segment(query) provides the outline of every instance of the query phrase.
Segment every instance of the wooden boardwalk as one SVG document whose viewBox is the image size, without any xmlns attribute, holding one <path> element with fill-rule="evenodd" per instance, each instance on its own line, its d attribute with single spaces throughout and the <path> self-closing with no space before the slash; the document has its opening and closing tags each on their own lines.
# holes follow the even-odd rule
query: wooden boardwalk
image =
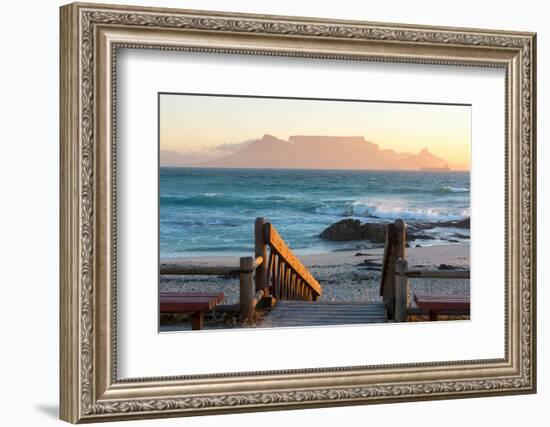
<svg viewBox="0 0 550 427">
<path fill-rule="evenodd" d="M 260 327 L 310 326 L 333 325 L 359 324 L 376 323 L 384 323 L 388 321 L 383 303 L 363 303 L 341 302 L 315 302 L 287 300 L 279 300 L 270 312 L 266 314 L 264 319 Z"/>
<path fill-rule="evenodd" d="M 380 286 L 380 295 L 383 301 L 378 303 L 324 302 L 322 286 L 312 275 L 309 270 L 296 256 L 271 223 L 264 218 L 257 218 L 255 222 L 255 257 L 240 257 L 238 266 L 218 266 L 161 264 L 160 274 L 171 275 L 216 275 L 239 276 L 239 304 L 220 305 L 215 309 L 233 316 L 238 315 L 243 324 L 264 327 L 351 325 L 408 321 L 410 315 L 419 316 L 429 314 L 429 320 L 437 320 L 439 314 L 452 315 L 469 315 L 470 295 L 435 296 L 431 295 L 415 296 L 417 307 L 411 307 L 409 279 L 420 278 L 430 278 L 434 279 L 451 278 L 470 279 L 470 271 L 451 271 L 409 270 L 405 257 L 406 237 L 406 224 L 400 219 L 386 226 L 386 237 Z M 196 312 L 199 308 L 178 304 L 177 308 L 161 303 L 161 312 L 184 310 Z M 176 298 L 189 299 L 183 294 Z M 198 319 L 195 326 L 202 326 Z M 212 307 L 206 306 L 203 311 Z"/>
</svg>

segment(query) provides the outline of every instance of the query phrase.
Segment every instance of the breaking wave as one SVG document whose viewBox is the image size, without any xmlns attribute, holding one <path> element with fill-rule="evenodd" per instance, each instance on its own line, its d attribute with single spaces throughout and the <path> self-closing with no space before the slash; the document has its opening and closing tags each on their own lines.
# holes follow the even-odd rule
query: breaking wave
<svg viewBox="0 0 550 427">
<path fill-rule="evenodd" d="M 344 206 L 323 206 L 315 208 L 315 213 L 324 215 L 345 216 L 367 217 L 393 220 L 398 219 L 422 221 L 441 221 L 460 220 L 469 217 L 469 209 L 436 208 L 428 207 L 411 207 L 395 201 L 389 200 L 359 200 L 350 203 Z"/>
<path fill-rule="evenodd" d="M 469 188 L 461 187 L 457 187 L 445 186 L 439 191 L 449 193 L 465 193 L 470 191 L 470 189 Z"/>
</svg>

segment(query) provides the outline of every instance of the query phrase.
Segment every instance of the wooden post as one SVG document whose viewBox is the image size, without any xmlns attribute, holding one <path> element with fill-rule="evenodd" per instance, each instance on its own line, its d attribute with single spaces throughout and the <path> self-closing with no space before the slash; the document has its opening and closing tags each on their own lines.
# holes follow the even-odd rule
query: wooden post
<svg viewBox="0 0 550 427">
<path fill-rule="evenodd" d="M 386 275 L 380 280 L 383 280 L 383 297 L 387 313 L 388 319 L 394 319 L 395 297 L 394 291 L 395 287 L 394 283 L 395 281 L 395 260 L 396 260 L 394 252 L 395 242 L 395 225 L 391 223 L 386 225 L 386 243 L 385 248 L 389 253 L 387 260 L 388 264 L 387 269 L 381 273 Z"/>
<path fill-rule="evenodd" d="M 409 303 L 409 280 L 406 274 L 408 267 L 408 262 L 401 258 L 396 261 L 396 266 L 395 311 L 394 318 L 396 322 L 407 322 L 407 310 Z"/>
<path fill-rule="evenodd" d="M 203 311 L 198 311 L 191 314 L 191 318 L 192 330 L 199 330 L 203 329 L 203 321 L 204 323 Z"/>
<path fill-rule="evenodd" d="M 275 255 L 273 263 L 273 285 L 272 294 L 275 298 L 279 298 L 279 289 L 278 285 L 279 277 L 279 257 Z"/>
<path fill-rule="evenodd" d="M 243 319 L 252 319 L 253 312 L 254 308 L 253 303 L 255 291 L 254 290 L 254 282 L 253 278 L 254 270 L 254 258 L 250 257 L 242 257 L 240 260 L 240 312 Z"/>
<path fill-rule="evenodd" d="M 393 233 L 393 237 L 392 241 L 393 243 L 390 267 L 390 274 L 388 300 L 389 304 L 388 313 L 392 318 L 395 318 L 396 292 L 396 276 L 397 268 L 396 264 L 398 259 L 405 259 L 406 231 L 406 224 L 401 220 L 399 219 L 394 221 L 393 227 L 390 227 Z"/>
<path fill-rule="evenodd" d="M 406 239 L 406 224 L 401 220 L 399 219 L 394 222 L 394 230 L 395 236 L 394 240 L 395 244 L 395 255 L 396 259 L 406 259 L 405 253 Z"/>
<path fill-rule="evenodd" d="M 269 256 L 269 261 L 267 266 L 266 277 L 266 288 L 267 294 L 263 293 L 266 297 L 275 292 L 273 290 L 273 285 L 270 285 L 270 281 L 272 284 L 273 278 L 273 273 L 274 259 L 275 255 L 272 251 Z"/>
<path fill-rule="evenodd" d="M 256 268 L 255 275 L 255 291 L 264 290 L 264 296 L 268 295 L 267 270 L 267 264 L 268 260 L 267 251 L 267 247 L 265 237 L 265 229 L 266 219 L 260 217 L 255 220 L 255 257 L 261 256 L 263 258 L 263 262 Z"/>
</svg>

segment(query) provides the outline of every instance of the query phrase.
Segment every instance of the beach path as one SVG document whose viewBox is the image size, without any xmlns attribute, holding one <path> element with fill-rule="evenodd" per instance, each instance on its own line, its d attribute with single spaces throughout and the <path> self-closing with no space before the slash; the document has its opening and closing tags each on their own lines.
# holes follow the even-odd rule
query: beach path
<svg viewBox="0 0 550 427">
<path fill-rule="evenodd" d="M 265 317 L 260 327 L 316 326 L 377 323 L 383 323 L 387 322 L 386 311 L 382 303 L 325 302 L 288 301 L 279 301 Z"/>
</svg>

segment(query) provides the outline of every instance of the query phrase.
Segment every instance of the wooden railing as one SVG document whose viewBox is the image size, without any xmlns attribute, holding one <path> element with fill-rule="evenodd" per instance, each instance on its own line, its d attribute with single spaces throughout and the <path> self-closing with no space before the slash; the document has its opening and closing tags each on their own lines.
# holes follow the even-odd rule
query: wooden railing
<svg viewBox="0 0 550 427">
<path fill-rule="evenodd" d="M 409 278 L 415 278 L 438 279 L 470 279 L 470 270 L 460 270 L 456 271 L 450 270 L 439 271 L 423 270 L 409 270 L 407 260 L 401 258 L 396 261 L 395 292 L 395 312 L 394 319 L 398 322 L 406 322 L 409 315 L 414 314 L 418 315 L 423 313 L 418 309 L 412 309 L 410 302 L 410 289 Z M 467 314 L 455 312 L 451 313 L 440 313 L 443 314 Z M 466 313 L 469 314 L 469 308 Z"/>
<path fill-rule="evenodd" d="M 257 257 L 241 257 L 239 260 L 239 266 L 216 266 L 194 265 L 162 264 L 160 270 L 160 275 L 191 275 L 200 276 L 205 275 L 228 276 L 239 276 L 240 287 L 239 298 L 239 303 L 237 306 L 229 305 L 219 305 L 215 309 L 221 311 L 239 311 L 244 320 L 252 318 L 256 307 L 264 296 L 266 292 L 262 289 L 257 291 L 254 290 L 254 279 L 255 273 L 259 266 L 264 263 L 264 259 L 260 256 Z"/>
<path fill-rule="evenodd" d="M 256 277 L 256 289 L 267 288 L 266 294 L 270 293 L 275 299 L 289 300 L 316 301 L 322 294 L 321 286 L 283 240 L 273 225 L 262 218 L 257 218 L 256 223 L 256 256 L 266 256 L 268 261 L 265 267 L 265 277 L 259 277 L 262 270 L 258 269 Z M 271 251 L 267 257 L 267 247 Z"/>
<path fill-rule="evenodd" d="M 406 248 L 406 224 L 401 220 L 397 220 L 392 224 L 387 224 L 386 233 L 386 238 L 381 276 L 380 294 L 383 298 L 386 308 L 388 318 L 400 322 L 407 321 L 408 314 L 422 314 L 417 310 L 411 310 L 409 283 L 409 278 L 452 279 L 470 279 L 470 270 L 447 270 L 443 271 L 423 270 L 409 270 L 405 252 Z"/>
<path fill-rule="evenodd" d="M 321 286 L 291 250 L 272 225 L 263 218 L 258 218 L 255 222 L 255 257 L 240 257 L 238 266 L 215 266 L 195 265 L 161 264 L 160 269 L 160 275 L 212 275 L 239 276 L 239 306 L 222 305 L 217 306 L 215 310 L 230 311 L 240 311 L 242 319 L 250 319 L 254 317 L 255 310 L 262 300 L 270 296 L 276 299 L 315 301 L 322 293 Z"/>
</svg>

